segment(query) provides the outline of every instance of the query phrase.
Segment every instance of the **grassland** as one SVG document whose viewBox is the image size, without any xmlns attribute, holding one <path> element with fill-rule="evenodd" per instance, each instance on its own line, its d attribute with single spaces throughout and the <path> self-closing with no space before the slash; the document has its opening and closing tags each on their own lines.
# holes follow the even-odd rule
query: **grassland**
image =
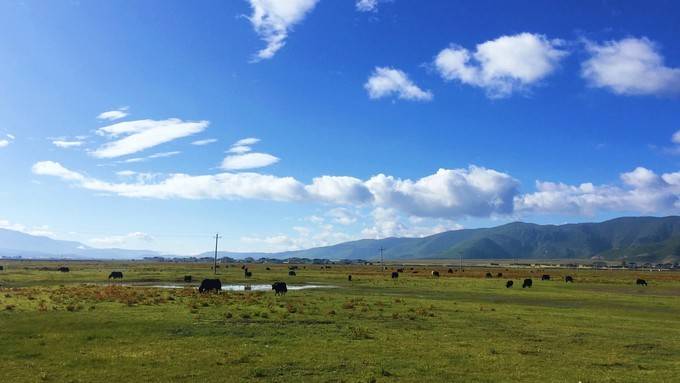
<svg viewBox="0 0 680 383">
<path fill-rule="evenodd" d="M 295 291 L 279 298 L 271 292 L 236 292 L 200 295 L 192 288 L 172 289 L 108 284 L 106 277 L 111 270 L 123 270 L 126 283 L 179 283 L 188 273 L 198 280 L 211 275 L 208 265 L 184 264 L 98 263 L 70 262 L 70 274 L 40 269 L 59 266 L 53 263 L 14 262 L 0 276 L 0 382 L 308 382 L 676 382 L 680 380 L 680 275 L 670 272 L 638 273 L 627 271 L 547 271 L 556 281 L 540 281 L 541 270 L 472 269 L 448 274 L 444 266 L 435 266 L 441 273 L 440 279 L 429 276 L 433 267 L 409 266 L 396 282 L 373 266 L 333 266 L 329 269 L 307 265 L 290 278 L 284 265 L 250 265 L 253 275 L 249 283 L 269 283 L 279 279 L 291 284 L 318 283 L 336 287 Z M 240 266 L 219 269 L 222 283 L 244 283 Z M 520 289 L 519 280 L 533 276 L 534 288 Z M 484 279 L 486 271 L 504 273 L 504 278 Z M 567 273 L 574 276 L 577 283 L 565 284 L 560 278 Z M 634 285 L 636 276 L 648 279 L 647 288 Z M 515 289 L 505 289 L 505 280 L 515 279 Z"/>
</svg>

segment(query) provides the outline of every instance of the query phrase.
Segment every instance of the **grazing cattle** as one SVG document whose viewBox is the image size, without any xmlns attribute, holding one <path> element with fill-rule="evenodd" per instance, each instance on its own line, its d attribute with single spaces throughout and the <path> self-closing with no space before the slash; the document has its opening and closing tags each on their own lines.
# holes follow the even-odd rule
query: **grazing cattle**
<svg viewBox="0 0 680 383">
<path fill-rule="evenodd" d="M 292 270 L 291 269 L 288 273 L 289 276 L 296 276 L 296 272 Z"/>
<path fill-rule="evenodd" d="M 646 280 L 638 278 L 636 281 L 636 284 L 639 285 L 647 286 L 647 284 Z"/>
<path fill-rule="evenodd" d="M 499 272 L 498 274 L 497 272 L 497 277 L 500 278 L 504 277 L 503 276 L 503 273 Z"/>
<path fill-rule="evenodd" d="M 506 283 L 506 288 L 512 288 L 514 284 L 515 283 L 511 280 L 508 280 Z"/>
<path fill-rule="evenodd" d="M 199 292 L 201 293 L 210 292 L 212 291 L 217 292 L 221 291 L 222 285 L 220 280 L 218 279 L 203 279 L 200 286 L 199 287 Z"/>
<path fill-rule="evenodd" d="M 60 272 L 65 273 L 70 272 L 70 269 L 67 267 L 63 267 L 63 266 L 56 269 Z"/>
<path fill-rule="evenodd" d="M 0 271 L 4 271 L 4 266 L 1 266 L 0 264 Z"/>
<path fill-rule="evenodd" d="M 550 275 L 545 274 L 543 275 L 542 275 L 541 279 L 542 281 L 549 280 L 551 279 Z"/>
<path fill-rule="evenodd" d="M 348 281 L 352 282 L 350 281 L 352 281 L 352 276 L 350 273 L 348 276 Z"/>
<path fill-rule="evenodd" d="M 525 279 L 523 283 L 522 288 L 530 288 L 532 285 L 532 279 L 528 278 L 526 279 Z"/>
<path fill-rule="evenodd" d="M 270 267 L 266 267 L 267 272 L 268 271 L 271 270 Z"/>
<path fill-rule="evenodd" d="M 243 270 L 247 269 L 246 268 L 245 265 L 242 265 L 241 268 Z"/>
<path fill-rule="evenodd" d="M 565 276 L 565 282 L 568 283 L 573 283 L 574 281 L 572 276 Z"/>
<path fill-rule="evenodd" d="M 453 273 L 453 269 L 450 268 L 446 271 L 450 274 L 452 274 Z"/>
<path fill-rule="evenodd" d="M 392 272 L 391 274 L 391 278 L 393 279 L 397 279 L 399 277 L 399 273 L 397 272 Z"/>
<path fill-rule="evenodd" d="M 245 272 L 244 270 L 244 277 L 247 278 L 252 277 L 252 273 L 251 271 L 247 271 L 247 268 Z"/>
<path fill-rule="evenodd" d="M 403 273 L 404 271 L 404 269 L 402 268 L 398 268 L 397 271 L 399 273 Z"/>
<path fill-rule="evenodd" d="M 112 271 L 108 277 L 108 279 L 123 279 L 123 273 L 119 271 Z"/>
<path fill-rule="evenodd" d="M 187 283 L 188 283 L 192 282 L 192 276 L 190 275 L 185 275 L 184 278 L 184 282 Z"/>
<path fill-rule="evenodd" d="M 439 277 L 440 275 L 438 271 L 432 271 L 431 274 L 434 277 Z"/>
<path fill-rule="evenodd" d="M 275 292 L 275 295 L 285 295 L 287 291 L 287 286 L 285 282 L 276 282 L 272 284 L 272 290 L 276 291 Z"/>
<path fill-rule="evenodd" d="M 492 274 L 489 272 L 487 272 L 485 276 L 487 278 L 492 278 Z"/>
</svg>

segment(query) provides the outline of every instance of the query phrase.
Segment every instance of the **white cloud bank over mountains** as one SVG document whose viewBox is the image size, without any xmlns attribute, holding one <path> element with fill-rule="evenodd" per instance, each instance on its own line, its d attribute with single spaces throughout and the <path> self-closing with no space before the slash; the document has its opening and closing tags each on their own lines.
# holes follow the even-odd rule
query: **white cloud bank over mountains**
<svg viewBox="0 0 680 383">
<path fill-rule="evenodd" d="M 549 40 L 545 35 L 526 33 L 501 37 L 477 45 L 475 51 L 471 52 L 467 49 L 453 44 L 439 52 L 434 61 L 435 67 L 443 79 L 449 81 L 456 80 L 465 84 L 483 88 L 490 98 L 500 98 L 507 97 L 518 91 L 523 91 L 538 83 L 556 70 L 561 59 L 567 55 L 566 51 L 559 49 L 565 43 L 560 40 Z"/>
</svg>

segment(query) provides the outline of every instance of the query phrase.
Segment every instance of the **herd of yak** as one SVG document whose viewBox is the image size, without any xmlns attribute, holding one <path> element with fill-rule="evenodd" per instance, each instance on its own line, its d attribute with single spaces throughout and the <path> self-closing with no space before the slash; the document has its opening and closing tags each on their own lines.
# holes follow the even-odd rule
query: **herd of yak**
<svg viewBox="0 0 680 383">
<path fill-rule="evenodd" d="M 218 279 L 204 279 L 201 283 L 198 289 L 200 293 L 211 292 L 219 292 L 222 288 L 222 282 Z M 278 281 L 272 284 L 272 289 L 276 295 L 284 295 L 287 291 L 287 286 L 285 282 Z M 109 274 L 108 279 L 123 279 L 123 273 L 119 271 L 113 271 Z M 523 280 L 522 288 L 531 288 L 533 283 L 532 278 L 527 278 Z M 391 278 L 395 279 L 399 278 L 399 274 L 405 271 L 401 268 L 391 273 Z M 252 273 L 247 267 L 242 266 L 246 278 L 252 277 Z M 636 285 L 648 286 L 646 280 L 637 278 Z M 563 278 L 566 283 L 574 283 L 573 276 L 568 275 Z M 60 272 L 70 272 L 70 268 L 62 266 L 56 269 Z M 185 283 L 192 283 L 192 276 L 187 275 L 183 277 Z M 506 288 L 512 288 L 514 284 L 513 280 L 507 280 L 506 284 Z M 543 274 L 540 280 L 551 280 L 551 276 L 547 274 Z M 439 271 L 432 271 L 431 276 L 436 278 L 440 276 Z M 288 273 L 289 276 L 296 276 L 296 272 L 291 268 Z M 493 275 L 488 271 L 485 276 L 487 278 L 493 278 Z M 495 277 L 502 278 L 503 274 L 499 272 Z M 449 268 L 448 273 L 454 273 L 453 269 Z M 348 277 L 348 281 L 352 281 L 351 273 Z M 4 270 L 4 266 L 0 266 L 0 271 Z M 266 270 L 271 270 L 268 266 Z"/>
</svg>

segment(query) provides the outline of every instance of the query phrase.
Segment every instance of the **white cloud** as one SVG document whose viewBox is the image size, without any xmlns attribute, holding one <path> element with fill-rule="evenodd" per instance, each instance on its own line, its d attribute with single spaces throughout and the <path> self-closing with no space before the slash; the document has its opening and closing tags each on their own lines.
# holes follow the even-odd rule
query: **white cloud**
<svg viewBox="0 0 680 383">
<path fill-rule="evenodd" d="M 247 154 L 234 155 L 225 157 L 221 165 L 221 169 L 228 170 L 241 170 L 259 168 L 269 166 L 278 162 L 279 158 L 266 153 L 245 153 Z"/>
<path fill-rule="evenodd" d="M 150 159 L 164 158 L 169 157 L 175 156 L 182 153 L 180 152 L 182 151 L 172 151 L 168 152 L 161 152 L 157 153 L 144 157 L 139 157 L 131 158 L 120 161 L 118 162 L 121 163 L 133 163 L 144 162 Z"/>
<path fill-rule="evenodd" d="M 227 151 L 230 153 L 234 153 L 241 154 L 249 152 L 252 150 L 251 147 L 247 146 L 233 146 Z"/>
<path fill-rule="evenodd" d="M 617 41 L 610 41 L 599 44 L 591 42 L 586 42 L 586 48 L 591 57 L 582 64 L 582 75 L 592 87 L 606 88 L 617 94 L 626 95 L 660 95 L 680 92 L 680 68 L 673 68 L 665 66 L 663 57 L 659 52 L 655 43 L 646 38 L 628 38 Z"/>
<path fill-rule="evenodd" d="M 339 207 L 330 210 L 326 213 L 334 222 L 343 225 L 350 225 L 357 222 L 357 215 L 348 209 L 346 208 Z"/>
<path fill-rule="evenodd" d="M 240 238 L 241 242 L 247 244 L 249 248 L 256 246 L 257 251 L 265 251 L 269 252 L 280 251 L 291 251 L 323 246 L 329 246 L 358 238 L 336 230 L 333 225 L 325 224 L 321 224 L 311 227 L 294 227 L 295 235 L 283 234 L 279 234 L 267 236 L 247 236 Z"/>
<path fill-rule="evenodd" d="M 559 40 L 548 40 L 544 35 L 527 33 L 523 33 L 515 35 L 501 37 L 477 45 L 474 54 L 464 48 L 454 45 L 439 52 L 434 61 L 435 67 L 443 78 L 448 81 L 457 80 L 465 84 L 484 88 L 489 98 L 501 98 L 510 96 L 514 92 L 523 91 L 542 80 L 556 70 L 561 59 L 567 55 L 566 51 L 557 49 L 564 44 Z"/>
<path fill-rule="evenodd" d="M 513 198 L 517 194 L 519 183 L 509 175 L 504 173 L 481 167 L 471 166 L 467 169 L 439 169 L 435 174 L 413 181 L 408 179 L 404 180 L 380 174 L 369 179 L 365 184 L 371 192 L 377 206 L 395 208 L 407 214 L 423 217 L 440 217 L 485 216 L 509 214 L 513 212 Z"/>
<path fill-rule="evenodd" d="M 158 145 L 201 132 L 209 125 L 209 121 L 186 122 L 175 118 L 166 120 L 140 120 L 123 122 L 104 127 L 97 130 L 98 134 L 113 139 L 123 136 L 124 137 L 112 142 L 106 143 L 91 153 L 98 158 L 113 158 L 132 154 Z"/>
<path fill-rule="evenodd" d="M 9 140 L 1 139 L 0 142 L 0 148 L 2 148 L 7 147 L 10 143 L 10 141 Z"/>
<path fill-rule="evenodd" d="M 41 226 L 28 227 L 28 226 L 21 224 L 2 219 L 0 219 L 0 229 L 4 229 L 9 230 L 16 231 L 31 235 L 38 236 L 51 237 L 55 237 L 55 233 L 51 231 L 49 227 L 45 225 Z"/>
<path fill-rule="evenodd" d="M 390 237 L 424 237 L 439 233 L 446 231 L 463 229 L 462 226 L 452 221 L 441 219 L 431 223 L 425 223 L 420 220 L 410 220 L 411 222 L 406 223 L 397 210 L 390 208 L 377 207 L 371 213 L 373 220 L 373 226 L 367 227 L 362 230 L 362 236 L 368 238 L 378 239 Z"/>
<path fill-rule="evenodd" d="M 197 146 L 202 146 L 217 142 L 217 139 L 205 139 L 201 140 L 197 140 L 192 142 L 191 144 Z"/>
<path fill-rule="evenodd" d="M 316 199 L 327 202 L 337 204 L 362 204 L 371 201 L 372 197 L 371 193 L 361 180 L 353 177 L 343 176 L 329 176 L 324 176 L 313 178 L 312 184 L 305 187 L 310 196 Z"/>
<path fill-rule="evenodd" d="M 146 233 L 142 232 L 133 232 L 125 235 L 109 236 L 91 239 L 87 241 L 94 246 L 123 246 L 132 244 L 136 243 L 147 242 L 151 242 L 155 239 L 150 235 Z"/>
<path fill-rule="evenodd" d="M 623 186 L 609 185 L 595 185 L 591 183 L 585 183 L 578 185 L 569 185 L 562 183 L 536 181 L 536 192 L 516 197 L 515 205 L 518 212 L 560 213 L 590 215 L 604 211 L 651 213 L 666 213 L 677 212 L 680 208 L 680 172 L 658 175 L 650 170 L 643 167 L 639 167 L 630 172 L 624 173 L 620 176 Z"/>
<path fill-rule="evenodd" d="M 83 145 L 85 143 L 82 141 L 78 141 L 58 140 L 54 140 L 53 139 L 52 144 L 60 148 L 70 148 L 79 147 Z"/>
<path fill-rule="evenodd" d="M 12 134 L 6 134 L 6 137 L 10 139 L 10 140 L 14 140 L 15 138 L 16 137 Z"/>
<path fill-rule="evenodd" d="M 112 121 L 120 119 L 125 117 L 129 115 L 128 111 L 128 107 L 125 107 L 114 110 L 108 111 L 102 113 L 97 116 L 97 119 L 104 120 Z"/>
<path fill-rule="evenodd" d="M 373 12 L 377 11 L 378 4 L 378 0 L 357 0 L 355 4 L 357 10 L 361 12 Z"/>
<path fill-rule="evenodd" d="M 233 144 L 233 147 L 242 146 L 251 146 L 261 141 L 259 138 L 255 138 L 251 137 L 249 138 L 245 138 L 240 140 Z"/>
<path fill-rule="evenodd" d="M 59 163 L 51 161 L 42 161 L 33 165 L 32 170 L 33 173 L 39 175 L 55 176 L 64 180 L 73 181 L 82 181 L 86 179 L 86 177 L 79 173 L 70 170 L 65 168 Z"/>
<path fill-rule="evenodd" d="M 6 134 L 7 139 L 0 139 L 0 148 L 4 148 L 10 145 L 15 138 L 15 136 L 11 134 Z"/>
<path fill-rule="evenodd" d="M 267 45 L 265 48 L 259 51 L 253 61 L 259 61 L 263 59 L 270 59 L 280 49 L 285 45 L 285 41 L 293 26 L 303 20 L 307 13 L 313 9 L 318 0 L 249 0 L 252 10 L 252 15 L 248 18 L 252 24 L 256 32 Z"/>
<path fill-rule="evenodd" d="M 403 71 L 387 67 L 376 67 L 364 86 L 368 93 L 370 98 L 377 99 L 385 97 L 396 96 L 400 99 L 422 101 L 431 101 L 433 97 L 432 92 L 423 90 L 413 83 Z"/>
</svg>

